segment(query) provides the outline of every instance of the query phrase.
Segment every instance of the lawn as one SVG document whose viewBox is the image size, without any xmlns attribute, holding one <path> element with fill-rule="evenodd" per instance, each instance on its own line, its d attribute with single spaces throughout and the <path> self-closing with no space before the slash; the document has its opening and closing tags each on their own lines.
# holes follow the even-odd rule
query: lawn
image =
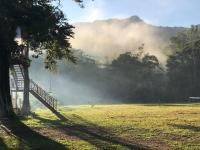
<svg viewBox="0 0 200 150">
<path fill-rule="evenodd" d="M 33 116 L 26 119 L 12 121 L 5 120 L 1 121 L 0 138 L 0 150 L 9 149 L 17 149 L 21 150 L 25 149 L 58 150 L 67 149 L 78 150 L 109 149 L 107 150 L 145 149 L 172 150 L 170 149 L 200 150 L 200 104 L 168 104 L 156 105 L 152 104 L 144 105 L 140 104 L 134 105 L 97 105 L 93 107 L 89 106 L 68 106 L 59 108 L 60 112 L 63 116 L 62 120 L 58 119 L 54 114 L 47 110 L 38 110 L 34 112 Z"/>
</svg>

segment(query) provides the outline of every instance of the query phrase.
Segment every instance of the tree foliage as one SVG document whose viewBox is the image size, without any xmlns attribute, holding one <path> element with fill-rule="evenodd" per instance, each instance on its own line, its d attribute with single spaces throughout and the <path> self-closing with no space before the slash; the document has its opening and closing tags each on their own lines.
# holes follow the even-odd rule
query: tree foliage
<svg viewBox="0 0 200 150">
<path fill-rule="evenodd" d="M 174 54 L 170 56 L 167 62 L 168 73 L 169 81 L 169 89 L 171 89 L 171 92 L 174 97 L 186 98 L 190 96 L 199 96 L 200 94 L 199 90 L 200 88 L 200 77 L 199 79 L 200 73 L 200 29 L 196 26 L 192 26 L 191 28 L 184 32 L 180 33 L 175 37 L 174 36 L 171 40 L 172 45 L 170 46 L 174 49 Z"/>
<path fill-rule="evenodd" d="M 44 52 L 46 57 L 45 64 L 46 62 L 46 68 L 51 68 L 55 65 L 57 60 L 65 58 L 71 61 L 75 61 L 75 60 L 70 49 L 71 47 L 69 41 L 70 38 L 73 37 L 72 25 L 68 24 L 67 20 L 65 16 L 59 7 L 60 0 L 0 0 L 0 64 L 0 115 L 3 116 L 8 115 L 12 110 L 11 100 L 10 96 L 9 79 L 9 65 L 10 67 L 13 54 L 17 51 L 24 50 L 18 47 L 15 41 L 16 31 L 17 27 L 21 27 L 23 42 L 21 47 L 25 46 L 29 46 L 35 53 L 36 58 Z M 73 0 L 81 5 L 82 4 L 82 0 Z"/>
<path fill-rule="evenodd" d="M 59 5 L 53 5 L 53 2 L 60 2 L 57 0 L 1 0 L 0 3 L 1 12 L 0 19 L 2 20 L 0 24 L 1 30 L 1 36 L 2 40 L 5 45 L 5 47 L 11 51 L 16 49 L 16 44 L 13 40 L 15 37 L 16 33 L 15 31 L 18 26 L 20 26 L 22 30 L 22 36 L 25 45 L 28 43 L 31 49 L 36 53 L 35 56 L 36 57 L 41 54 L 45 50 L 46 60 L 46 66 L 50 67 L 55 64 L 57 59 L 65 58 L 69 60 L 74 61 L 75 60 L 70 50 L 70 45 L 69 40 L 73 35 L 73 26 L 68 24 L 67 20 L 65 16 L 61 10 L 60 11 Z M 83 2 L 79 0 L 74 0 L 79 3 Z"/>
<path fill-rule="evenodd" d="M 76 52 L 76 56 L 78 59 L 78 64 L 76 65 L 71 64 L 66 66 L 62 65 L 61 73 L 64 77 L 66 79 L 70 78 L 70 81 L 75 83 L 84 87 L 88 87 L 95 90 L 96 93 L 101 96 L 100 99 L 105 99 L 107 103 L 110 99 L 112 101 L 128 102 L 132 103 L 133 102 L 186 102 L 190 96 L 200 96 L 200 56 L 200 29 L 194 26 L 192 28 L 178 34 L 171 39 L 171 51 L 174 53 L 169 56 L 165 67 L 163 69 L 156 56 L 145 53 L 144 48 L 144 44 L 137 49 L 127 52 L 121 54 L 109 64 L 100 65 L 92 59 L 87 57 L 81 52 Z M 75 90 L 73 91 L 78 95 L 82 93 Z M 67 81 L 62 81 L 67 83 Z"/>
<path fill-rule="evenodd" d="M 70 64 L 61 67 L 61 74 L 65 76 L 64 78 L 76 83 L 87 87 L 96 91 L 97 95 L 101 95 L 101 98 L 97 97 L 92 99 L 99 99 L 103 100 L 104 98 L 108 103 L 108 98 L 116 101 L 120 100 L 122 102 L 156 102 L 161 98 L 164 86 L 164 74 L 161 68 L 158 60 L 155 56 L 144 53 L 143 47 L 142 49 L 138 49 L 128 52 L 124 53 L 120 55 L 109 64 L 99 65 L 101 64 L 95 63 L 94 59 L 89 58 L 81 53 L 77 54 L 78 61 L 77 65 Z M 79 91 L 74 90 L 75 93 Z"/>
</svg>

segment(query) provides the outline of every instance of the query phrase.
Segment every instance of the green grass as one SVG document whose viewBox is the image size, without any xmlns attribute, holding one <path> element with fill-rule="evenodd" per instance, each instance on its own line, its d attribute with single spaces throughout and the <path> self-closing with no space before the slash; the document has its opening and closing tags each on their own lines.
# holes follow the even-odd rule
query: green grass
<svg viewBox="0 0 200 150">
<path fill-rule="evenodd" d="M 69 106 L 60 108 L 61 114 L 67 118 L 63 121 L 60 120 L 48 110 L 37 110 L 34 116 L 21 121 L 30 128 L 24 136 L 19 133 L 24 132 L 22 127 L 18 132 L 8 132 L 12 127 L 2 124 L 2 129 L 0 129 L 0 150 L 7 149 L 52 149 L 76 149 L 78 150 L 108 149 L 112 150 L 117 149 L 121 150 L 132 149 L 175 149 L 196 150 L 200 149 L 200 104 L 176 104 L 148 105 L 136 105 L 98 105 L 92 108 L 89 106 Z M 33 130 L 34 134 L 29 133 L 29 130 Z"/>
</svg>

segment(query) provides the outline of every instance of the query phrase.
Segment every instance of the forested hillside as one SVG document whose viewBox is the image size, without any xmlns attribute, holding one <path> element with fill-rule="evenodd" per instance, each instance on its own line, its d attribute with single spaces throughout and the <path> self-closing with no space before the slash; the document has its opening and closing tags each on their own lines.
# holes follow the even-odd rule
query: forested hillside
<svg viewBox="0 0 200 150">
<path fill-rule="evenodd" d="M 166 59 L 163 63 L 162 58 L 153 53 L 155 51 L 149 51 L 149 47 L 142 43 L 138 46 L 130 49 L 126 49 L 111 59 L 106 61 L 99 60 L 100 57 L 92 57 L 89 52 L 87 53 L 83 50 L 73 50 L 75 56 L 77 60 L 76 64 L 71 63 L 59 62 L 56 71 L 52 72 L 45 70 L 41 60 L 33 61 L 31 69 L 31 75 L 35 80 L 39 82 L 51 92 L 64 103 L 71 104 L 80 104 L 111 103 L 116 102 L 131 103 L 135 102 L 139 103 L 143 102 L 147 103 L 154 102 L 183 102 L 188 101 L 190 96 L 199 96 L 200 92 L 198 91 L 199 79 L 198 79 L 200 63 L 199 62 L 199 30 L 198 26 L 194 26 L 190 29 L 158 27 L 152 26 L 146 24 L 145 25 L 155 29 L 163 42 L 167 42 L 164 44 L 169 53 L 165 55 Z M 140 23 L 144 24 L 142 20 L 136 17 L 132 17 L 127 20 L 111 20 L 95 22 L 88 25 L 90 26 L 94 24 L 112 24 L 114 23 L 123 25 L 133 23 Z M 158 50 L 164 55 L 163 49 Z M 101 52 L 105 52 L 103 48 Z M 85 27 L 88 24 L 84 24 Z"/>
</svg>

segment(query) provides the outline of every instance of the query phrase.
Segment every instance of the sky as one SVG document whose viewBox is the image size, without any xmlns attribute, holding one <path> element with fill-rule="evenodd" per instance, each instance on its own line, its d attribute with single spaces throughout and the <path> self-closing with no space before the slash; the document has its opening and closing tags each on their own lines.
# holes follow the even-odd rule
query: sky
<svg viewBox="0 0 200 150">
<path fill-rule="evenodd" d="M 85 8 L 81 8 L 72 0 L 62 0 L 62 9 L 67 17 L 70 23 L 83 22 L 92 22 L 96 20 L 101 20 L 113 18 L 126 18 L 137 15 L 138 16 L 147 23 L 160 26 L 181 26 L 188 27 L 191 25 L 200 24 L 200 0 L 93 0 L 95 1 L 89 0 L 85 0 L 84 3 Z"/>
</svg>

